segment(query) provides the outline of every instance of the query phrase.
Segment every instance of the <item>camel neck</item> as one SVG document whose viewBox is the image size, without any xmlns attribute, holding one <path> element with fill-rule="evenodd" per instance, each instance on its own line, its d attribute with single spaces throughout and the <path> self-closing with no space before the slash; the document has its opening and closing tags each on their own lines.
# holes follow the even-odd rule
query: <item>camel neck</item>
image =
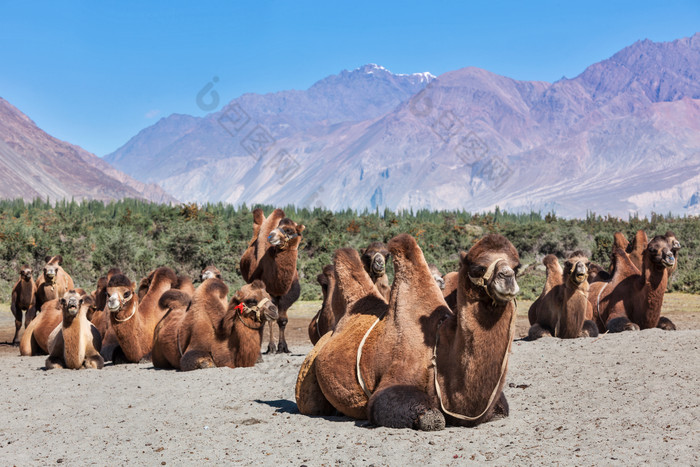
<svg viewBox="0 0 700 467">
<path fill-rule="evenodd" d="M 234 326 L 233 331 L 229 339 L 229 347 L 231 354 L 234 367 L 252 367 L 256 362 L 260 353 L 260 349 L 264 327 L 262 323 L 247 323 L 253 327 L 260 327 L 257 329 L 252 329 L 240 320 L 236 319 Z"/>
<path fill-rule="evenodd" d="M 128 360 L 132 362 L 138 362 L 146 353 L 141 345 L 140 339 L 143 318 L 139 310 L 139 304 L 135 296 L 131 302 L 131 306 L 123 309 L 117 313 L 110 313 L 110 324 L 116 334 L 121 348 Z"/>
<path fill-rule="evenodd" d="M 87 322 L 84 310 L 80 310 L 78 314 L 72 317 L 64 314 L 62 331 L 64 343 L 64 359 L 66 367 L 74 369 L 80 368 L 84 359 L 84 345 L 82 345 L 83 333 L 84 326 Z"/>
<path fill-rule="evenodd" d="M 641 278 L 637 285 L 640 290 L 639 299 L 644 301 L 638 307 L 639 310 L 646 310 L 645 313 L 641 313 L 635 321 L 643 329 L 651 328 L 655 327 L 658 322 L 663 304 L 663 298 L 667 286 L 668 276 L 667 268 L 662 269 L 653 265 L 645 253 L 643 261 Z"/>
<path fill-rule="evenodd" d="M 585 280 L 582 284 L 576 284 L 569 280 L 565 281 L 563 293 L 563 299 L 564 307 L 561 309 L 557 325 L 556 336 L 562 338 L 571 338 L 578 337 L 578 334 L 582 327 L 585 317 L 585 313 L 588 301 L 587 297 L 588 293 L 588 284 Z"/>
</svg>

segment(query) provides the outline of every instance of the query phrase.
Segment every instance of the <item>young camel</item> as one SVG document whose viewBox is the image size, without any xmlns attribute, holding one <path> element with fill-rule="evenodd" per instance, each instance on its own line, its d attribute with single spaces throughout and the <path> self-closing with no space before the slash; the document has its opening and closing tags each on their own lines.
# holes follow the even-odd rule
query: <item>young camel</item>
<svg viewBox="0 0 700 467">
<path fill-rule="evenodd" d="M 562 338 L 595 337 L 599 334 L 596 324 L 592 321 L 593 315 L 592 308 L 588 300 L 588 293 L 589 285 L 587 281 L 588 271 L 587 267 L 588 259 L 582 252 L 578 251 L 573 253 L 565 263 L 563 271 L 555 255 L 547 255 L 543 260 L 547 273 L 546 281 L 542 293 L 533 303 L 528 311 L 528 315 L 531 326 L 528 335 L 528 340 L 534 340 L 546 336 L 553 336 Z"/>
<path fill-rule="evenodd" d="M 666 330 L 675 330 L 675 325 L 667 318 L 660 316 L 670 268 L 677 264 L 671 246 L 665 236 L 656 236 L 648 244 L 643 253 L 641 271 L 633 264 L 628 254 L 621 248 L 616 248 L 613 253 L 614 273 L 610 282 L 594 282 L 589 289 L 588 299 L 592 306 L 596 323 L 600 331 L 619 332 L 629 330 L 637 330 L 657 327 Z"/>
<path fill-rule="evenodd" d="M 30 356 L 45 355 L 49 353 L 49 338 L 53 330 L 62 323 L 62 308 L 59 299 L 54 299 L 47 302 L 42 306 L 41 311 L 25 330 L 20 341 L 20 355 L 25 356 Z M 86 295 L 86 292 L 79 288 L 74 290 L 81 295 Z"/>
<path fill-rule="evenodd" d="M 389 305 L 385 303 L 367 275 L 358 273 L 361 263 L 357 253 L 349 249 L 337 250 L 334 260 L 338 290 L 346 309 L 334 333 L 324 335 L 303 363 L 297 382 L 296 395 L 299 412 L 310 415 L 329 414 L 334 409 L 354 418 L 365 419 L 382 426 L 428 430 L 443 429 L 446 422 L 458 425 L 474 425 L 490 420 L 497 410 L 508 415 L 507 403 L 502 393 L 510 348 L 514 330 L 515 306 L 513 301 L 518 291 L 514 270 L 519 264 L 517 250 L 501 235 L 488 235 L 462 255 L 458 292 L 458 309 L 455 314 L 449 310 L 417 244 L 411 236 L 404 234 L 390 240 L 388 247 L 394 259 L 395 275 Z"/>
<path fill-rule="evenodd" d="M 153 336 L 155 328 L 166 312 L 157 305 L 163 294 L 172 288 L 178 283 L 178 278 L 172 269 L 165 267 L 154 270 L 147 292 L 143 295 L 143 299 L 139 300 L 135 292 L 135 285 L 126 276 L 119 274 L 112 277 L 109 282 L 107 288 L 108 299 L 107 308 L 110 314 L 109 333 L 114 332 L 119 345 L 115 348 L 110 349 L 111 355 L 105 355 L 105 348 L 102 353 L 105 359 L 118 363 L 123 361 L 133 363 L 137 363 L 149 356 L 153 343 Z"/>
<path fill-rule="evenodd" d="M 12 290 L 10 307 L 15 320 L 15 333 L 12 342 L 13 347 L 19 345 L 19 334 L 22 324 L 23 311 L 25 313 L 24 319 L 25 325 L 25 330 L 34 318 L 36 314 L 35 299 L 36 286 L 32 274 L 32 270 L 28 265 L 23 265 L 20 271 L 20 276 Z"/>
<path fill-rule="evenodd" d="M 87 317 L 88 310 L 95 304 L 89 295 L 82 295 L 74 290 L 69 290 L 59 301 L 62 312 L 62 322 L 51 333 L 48 344 L 49 356 L 46 360 L 45 365 L 47 370 L 58 368 L 81 369 L 81 368 L 102 369 L 104 365 L 104 360 L 99 352 L 101 347 L 101 337 L 96 327 L 90 323 Z"/>
<path fill-rule="evenodd" d="M 197 289 L 188 309 L 181 306 L 171 309 L 158 326 L 154 334 L 153 363 L 156 368 L 175 368 L 183 371 L 224 366 L 232 368 L 254 366 L 259 356 L 263 330 L 265 322 L 277 319 L 277 309 L 261 280 L 257 280 L 242 287 L 232 298 L 227 307 L 226 302 L 228 287 L 219 279 L 213 278 L 205 281 Z M 160 303 L 165 306 L 169 297 L 164 295 Z"/>
<path fill-rule="evenodd" d="M 61 298 L 67 291 L 75 288 L 74 282 L 68 273 L 61 267 L 62 261 L 62 256 L 45 256 L 46 263 L 41 274 L 36 281 L 35 302 L 35 306 L 37 310 L 41 310 L 43 304 L 51 300 Z"/>
<path fill-rule="evenodd" d="M 333 311 L 332 304 L 333 290 L 335 287 L 335 281 L 333 265 L 327 265 L 323 267 L 323 272 L 317 276 L 317 280 L 322 289 L 323 299 L 321 308 L 312 319 L 309 325 L 308 331 L 311 342 L 315 345 L 322 336 L 328 332 L 334 329 L 338 320 Z"/>
<path fill-rule="evenodd" d="M 299 298 L 301 289 L 298 274 L 296 269 L 298 248 L 302 238 L 301 233 L 306 228 L 285 217 L 284 211 L 277 209 L 266 218 L 261 209 L 257 209 L 253 212 L 254 220 L 254 236 L 242 257 L 240 263 L 241 274 L 246 282 L 250 283 L 257 279 L 262 280 L 268 293 L 272 296 L 273 302 L 278 309 L 278 318 L 279 336 L 278 345 L 275 347 L 272 323 L 270 323 L 270 338 L 267 352 L 289 353 L 288 347 L 285 336 L 285 329 L 288 321 L 287 312 L 293 303 Z"/>
</svg>

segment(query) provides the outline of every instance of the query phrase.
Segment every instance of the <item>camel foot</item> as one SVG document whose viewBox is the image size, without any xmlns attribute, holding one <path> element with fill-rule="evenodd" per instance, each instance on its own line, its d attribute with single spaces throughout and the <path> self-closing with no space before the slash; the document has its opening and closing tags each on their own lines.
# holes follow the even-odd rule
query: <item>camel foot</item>
<svg viewBox="0 0 700 467">
<path fill-rule="evenodd" d="M 640 327 L 636 324 L 631 322 L 627 317 L 618 317 L 620 318 L 615 318 L 609 321 L 606 326 L 607 330 L 611 333 L 621 332 L 626 331 L 639 331 Z"/>
<path fill-rule="evenodd" d="M 527 340 L 532 341 L 538 339 L 542 337 L 551 337 L 552 333 L 546 328 L 535 322 L 531 327 L 528 332 Z"/>
<path fill-rule="evenodd" d="M 64 368 L 64 367 L 61 360 L 57 358 L 51 357 L 50 357 L 46 359 L 45 364 L 46 370 L 56 369 L 60 369 Z"/>
<path fill-rule="evenodd" d="M 18 341 L 20 340 L 17 340 L 12 342 L 12 346 L 17 347 L 19 347 L 20 342 Z"/>
<path fill-rule="evenodd" d="M 286 342 L 283 341 L 278 343 L 277 353 L 290 353 L 290 350 L 289 350 Z"/>
<path fill-rule="evenodd" d="M 264 361 L 262 354 L 263 353 L 259 353 L 258 358 L 256 361 L 256 364 L 263 363 Z"/>
<path fill-rule="evenodd" d="M 582 330 L 580 336 L 581 337 L 597 337 L 599 333 L 597 326 L 592 320 L 585 320 L 583 324 Z"/>
<path fill-rule="evenodd" d="M 102 369 L 104 366 L 104 358 L 100 355 L 96 355 L 91 357 L 87 357 L 83 363 L 83 367 L 87 369 Z"/>
<path fill-rule="evenodd" d="M 676 327 L 674 323 L 669 319 L 665 317 L 660 317 L 659 321 L 656 327 L 661 329 L 664 330 L 671 331 L 676 330 Z"/>
<path fill-rule="evenodd" d="M 267 351 L 264 352 L 264 354 L 271 354 L 276 352 L 277 350 L 277 348 L 273 342 L 270 342 L 268 345 Z"/>
<path fill-rule="evenodd" d="M 122 350 L 121 347 L 118 347 L 114 349 L 112 356 L 112 360 L 113 364 L 126 364 L 130 363 L 129 361 Z"/>
<path fill-rule="evenodd" d="M 496 420 L 508 417 L 509 415 L 509 405 L 506 398 L 504 393 L 501 392 L 500 396 L 494 407 L 493 415 L 491 420 Z"/>
<path fill-rule="evenodd" d="M 445 429 L 446 424 L 444 416 L 439 410 L 434 409 L 430 409 L 424 413 L 419 415 L 412 428 L 423 431 L 437 431 Z"/>
</svg>

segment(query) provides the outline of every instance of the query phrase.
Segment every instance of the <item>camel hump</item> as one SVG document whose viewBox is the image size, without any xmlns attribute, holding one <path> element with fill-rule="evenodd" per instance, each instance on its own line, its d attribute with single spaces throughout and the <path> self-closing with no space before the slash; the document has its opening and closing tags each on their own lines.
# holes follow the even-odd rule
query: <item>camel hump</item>
<svg viewBox="0 0 700 467">
<path fill-rule="evenodd" d="M 132 282 L 125 275 L 121 274 L 116 274 L 110 278 L 107 287 L 132 287 Z"/>
<path fill-rule="evenodd" d="M 265 220 L 264 211 L 260 208 L 256 208 L 253 212 L 253 218 L 254 224 L 261 225 Z"/>
<path fill-rule="evenodd" d="M 45 259 L 46 263 L 49 264 L 62 265 L 63 259 L 61 255 L 57 255 L 53 256 L 46 256 Z"/>
<path fill-rule="evenodd" d="M 169 284 L 175 285 L 179 283 L 179 279 L 175 271 L 168 267 L 159 267 L 153 272 L 153 276 L 152 283 L 163 281 L 167 281 L 171 283 Z"/>
<path fill-rule="evenodd" d="M 340 248 L 334 254 L 333 259 L 336 284 L 349 310 L 352 303 L 370 295 L 379 297 L 378 292 L 368 274 L 364 269 L 358 252 L 352 248 Z"/>
<path fill-rule="evenodd" d="M 216 295 L 220 299 L 224 299 L 227 297 L 229 290 L 228 286 L 221 280 L 217 278 L 211 278 L 206 280 L 196 289 L 195 293 L 195 297 L 199 297 L 202 295 Z M 256 280 L 254 283 L 259 282 L 263 281 Z M 264 283 L 263 286 L 264 289 Z"/>
<path fill-rule="evenodd" d="M 612 282 L 618 283 L 625 278 L 635 274 L 640 274 L 639 270 L 632 262 L 628 254 L 621 248 L 614 248 L 612 262 L 613 260 L 614 270 Z"/>
<path fill-rule="evenodd" d="M 563 273 L 562 269 L 556 256 L 552 254 L 549 254 L 544 257 L 542 261 L 547 270 L 547 273 L 550 273 L 550 271 L 561 273 Z"/>
<path fill-rule="evenodd" d="M 621 232 L 615 232 L 613 242 L 613 250 L 617 248 L 621 248 L 622 250 L 626 250 L 629 245 L 629 243 L 627 239 L 623 233 Z"/>
<path fill-rule="evenodd" d="M 175 289 L 167 290 L 159 299 L 158 306 L 162 309 L 175 309 L 189 306 L 191 299 L 189 295 L 179 290 Z"/>
<path fill-rule="evenodd" d="M 408 260 L 410 262 L 415 262 L 418 258 L 417 253 L 420 253 L 420 248 L 414 238 L 408 234 L 400 234 L 390 240 L 387 246 L 390 252 L 395 259 L 395 264 L 400 263 L 404 260 Z"/>
</svg>

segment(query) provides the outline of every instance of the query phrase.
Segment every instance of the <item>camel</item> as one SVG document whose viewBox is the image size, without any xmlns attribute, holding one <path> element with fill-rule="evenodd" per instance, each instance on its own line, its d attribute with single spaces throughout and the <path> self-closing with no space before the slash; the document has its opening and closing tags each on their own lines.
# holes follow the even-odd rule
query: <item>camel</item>
<svg viewBox="0 0 700 467">
<path fill-rule="evenodd" d="M 386 248 L 385 244 L 381 242 L 373 242 L 366 248 L 360 251 L 362 262 L 365 270 L 369 275 L 379 292 L 385 299 L 388 303 L 391 290 L 386 272 L 386 262 L 390 253 Z"/>
<path fill-rule="evenodd" d="M 69 290 L 59 301 L 62 312 L 62 322 L 51 333 L 48 344 L 49 356 L 46 360 L 45 365 L 47 370 L 59 368 L 79 369 L 83 368 L 96 369 L 102 369 L 104 365 L 104 360 L 99 352 L 101 347 L 101 337 L 96 327 L 90 323 L 87 317 L 88 308 L 94 307 L 94 300 L 88 295 L 82 295 L 74 290 Z"/>
<path fill-rule="evenodd" d="M 43 304 L 40 312 L 32 322 L 27 327 L 20 341 L 19 349 L 22 356 L 30 356 L 45 355 L 49 353 L 49 338 L 53 330 L 62 323 L 62 309 L 59 299 L 53 299 Z M 86 295 L 86 292 L 82 289 L 73 289 L 80 295 Z"/>
<path fill-rule="evenodd" d="M 670 283 L 670 279 L 676 271 L 678 263 L 678 252 L 681 248 L 681 244 L 675 235 L 672 231 L 667 231 L 664 236 L 665 236 L 668 242 L 671 247 L 671 251 L 673 254 L 676 261 L 675 261 L 674 265 L 670 267 L 668 273 L 669 281 Z"/>
<path fill-rule="evenodd" d="M 176 285 L 179 280 L 174 271 L 166 267 L 162 267 L 157 269 L 150 274 L 151 279 L 146 293 L 143 294 L 143 299 L 139 300 L 134 284 L 126 276 L 119 274 L 112 276 L 107 287 L 108 300 L 107 305 L 110 321 L 107 335 L 113 332 L 119 345 L 106 351 L 106 344 L 102 350 L 103 357 L 116 363 L 123 362 L 138 363 L 143 359 L 147 359 L 152 347 L 155 327 L 167 311 L 158 306 L 161 296 Z"/>
<path fill-rule="evenodd" d="M 321 308 L 312 319 L 309 325 L 308 331 L 311 342 L 315 345 L 322 336 L 328 332 L 333 330 L 339 318 L 334 313 L 332 305 L 333 293 L 335 286 L 335 281 L 333 265 L 327 265 L 323 267 L 323 272 L 317 276 L 317 280 L 322 289 L 323 299 Z"/>
<path fill-rule="evenodd" d="M 368 275 L 357 273 L 362 264 L 357 253 L 350 249 L 337 250 L 334 259 L 337 288 L 346 309 L 334 332 L 324 335 L 307 357 L 300 370 L 295 393 L 300 412 L 309 415 L 330 414 L 333 409 L 356 419 L 369 419 L 372 424 L 390 427 L 435 430 L 444 428 L 446 423 L 472 426 L 491 420 L 497 411 L 508 415 L 507 402 L 502 392 L 514 330 L 515 310 L 514 299 L 519 290 L 514 270 L 519 264 L 518 252 L 506 238 L 496 234 L 484 237 L 462 256 L 459 277 L 457 313 L 450 312 L 417 244 L 411 235 L 403 234 L 391 240 L 387 246 L 394 259 L 395 276 L 388 305 L 374 287 Z"/>
<path fill-rule="evenodd" d="M 593 315 L 592 307 L 588 300 L 588 258 L 580 251 L 576 251 L 566 260 L 563 271 L 555 255 L 547 255 L 543 260 L 547 273 L 547 277 L 542 293 L 533 303 L 528 311 L 528 315 L 531 327 L 528 333 L 528 339 L 533 340 L 546 336 L 553 336 L 562 338 L 595 337 L 599 334 L 596 324 L 592 321 Z"/>
<path fill-rule="evenodd" d="M 257 280 L 243 286 L 232 298 L 227 307 L 226 300 L 228 288 L 219 278 L 206 279 L 197 289 L 188 308 L 176 303 L 174 307 L 164 302 L 171 299 L 166 293 L 161 300 L 161 305 L 171 307 L 170 311 L 161 321 L 155 331 L 152 357 L 155 368 L 172 368 L 184 371 L 216 367 L 252 367 L 258 359 L 265 322 L 277 319 L 277 308 L 272 302 L 272 297 L 266 292 L 264 282 Z"/>
<path fill-rule="evenodd" d="M 444 290 L 446 286 L 446 283 L 443 277 L 443 276 L 437 266 L 433 264 L 429 264 L 429 269 L 435 282 L 437 283 L 440 290 Z"/>
<path fill-rule="evenodd" d="M 20 276 L 12 290 L 10 307 L 15 320 L 15 333 L 12 342 L 13 347 L 19 345 L 18 335 L 22 325 L 23 312 L 25 312 L 24 320 L 25 324 L 25 330 L 36 315 L 35 298 L 36 287 L 32 274 L 32 270 L 28 265 L 23 265 L 19 272 Z"/>
<path fill-rule="evenodd" d="M 202 270 L 200 274 L 200 281 L 203 282 L 207 279 L 216 278 L 223 281 L 221 272 L 213 265 L 209 265 Z"/>
<path fill-rule="evenodd" d="M 254 236 L 242 257 L 240 263 L 241 274 L 247 283 L 251 283 L 257 279 L 261 279 L 278 310 L 278 317 L 277 322 L 279 329 L 278 345 L 275 347 L 272 323 L 270 322 L 270 337 L 267 352 L 290 353 L 285 338 L 285 330 L 288 320 L 287 311 L 300 295 L 300 286 L 298 274 L 296 269 L 297 257 L 297 252 L 305 226 L 286 218 L 283 210 L 277 208 L 266 219 L 261 209 L 257 209 L 253 212 L 254 222 Z"/>
<path fill-rule="evenodd" d="M 35 301 L 35 306 L 37 310 L 41 309 L 43 304 L 51 300 L 61 298 L 67 291 L 75 288 L 74 282 L 69 274 L 61 267 L 62 261 L 62 256 L 58 255 L 53 257 L 49 256 L 45 257 L 46 264 L 43 269 L 43 273 L 39 277 L 36 282 Z"/>
<path fill-rule="evenodd" d="M 610 282 L 595 282 L 590 285 L 588 299 L 592 306 L 596 323 L 600 331 L 618 332 L 645 329 L 657 327 L 666 330 L 675 330 L 675 325 L 667 318 L 660 316 L 670 268 L 677 263 L 666 236 L 656 236 L 648 244 L 643 253 L 641 271 L 633 264 L 629 255 L 620 246 L 616 247 L 613 253 L 614 274 Z"/>
</svg>

